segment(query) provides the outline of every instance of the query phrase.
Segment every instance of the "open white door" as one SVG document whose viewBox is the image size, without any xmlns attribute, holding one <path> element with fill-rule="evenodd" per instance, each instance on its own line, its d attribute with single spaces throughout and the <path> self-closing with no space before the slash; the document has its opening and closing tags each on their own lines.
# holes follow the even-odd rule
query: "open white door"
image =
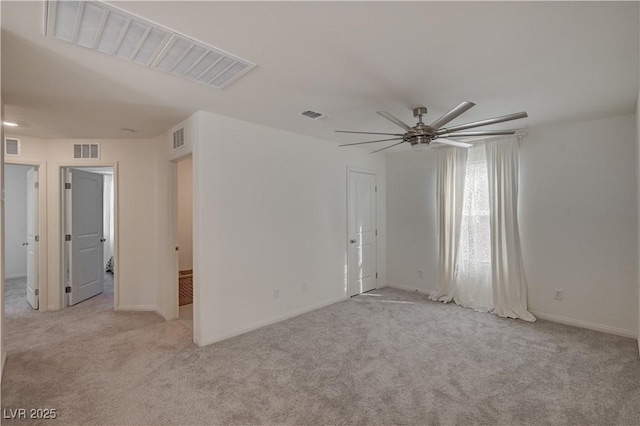
<svg viewBox="0 0 640 426">
<path fill-rule="evenodd" d="M 39 286 L 38 263 L 38 243 L 39 239 L 38 232 L 38 172 L 35 167 L 27 170 L 27 267 L 27 300 L 34 309 L 39 309 Z"/>
<path fill-rule="evenodd" d="M 349 171 L 348 229 L 349 242 L 348 249 L 348 292 L 350 297 L 377 288 L 377 250 L 376 191 L 376 175 L 368 173 Z"/>
<path fill-rule="evenodd" d="M 104 287 L 103 244 L 105 240 L 103 236 L 103 178 L 101 174 L 70 169 L 67 189 L 69 193 L 71 207 L 69 213 L 70 235 L 65 238 L 70 241 L 69 278 L 70 285 L 65 289 L 69 294 L 69 305 L 74 305 L 102 292 Z"/>
</svg>

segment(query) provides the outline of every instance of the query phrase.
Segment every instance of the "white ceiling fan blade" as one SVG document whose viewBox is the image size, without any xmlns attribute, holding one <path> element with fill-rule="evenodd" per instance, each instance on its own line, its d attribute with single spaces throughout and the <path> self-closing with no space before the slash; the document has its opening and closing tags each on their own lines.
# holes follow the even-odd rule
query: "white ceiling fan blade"
<svg viewBox="0 0 640 426">
<path fill-rule="evenodd" d="M 434 140 L 433 139 L 432 143 L 446 144 L 447 145 L 463 148 L 469 148 L 473 146 L 473 145 L 469 143 L 461 142 L 445 138 L 438 138 Z"/>
<path fill-rule="evenodd" d="M 371 141 L 362 142 L 354 143 L 339 145 L 339 147 L 348 146 L 358 145 L 363 144 L 373 143 L 387 141 L 393 141 L 402 139 L 400 138 L 390 138 L 392 139 L 387 139 Z"/>
<path fill-rule="evenodd" d="M 520 112 L 490 119 L 487 119 L 469 123 L 451 127 L 439 129 L 436 133 L 439 135 L 451 134 L 462 130 L 494 124 L 528 117 L 527 112 Z"/>
<path fill-rule="evenodd" d="M 392 114 L 385 111 L 377 111 L 378 114 L 389 120 L 406 130 L 410 130 L 411 128 L 410 126 L 403 122 Z"/>
<path fill-rule="evenodd" d="M 516 134 L 517 130 L 489 130 L 487 131 L 471 131 L 465 132 L 447 133 L 446 136 L 451 138 L 458 137 L 464 137 L 487 136 L 508 135 L 512 135 Z"/>
<path fill-rule="evenodd" d="M 460 115 L 475 105 L 473 102 L 463 101 L 463 102 L 433 122 L 430 126 L 436 129 L 440 128 Z"/>
<path fill-rule="evenodd" d="M 402 141 L 398 143 L 388 146 L 381 149 L 375 150 L 377 151 L 370 152 L 370 154 L 376 153 L 390 148 L 396 146 L 405 142 L 405 140 Z"/>
</svg>

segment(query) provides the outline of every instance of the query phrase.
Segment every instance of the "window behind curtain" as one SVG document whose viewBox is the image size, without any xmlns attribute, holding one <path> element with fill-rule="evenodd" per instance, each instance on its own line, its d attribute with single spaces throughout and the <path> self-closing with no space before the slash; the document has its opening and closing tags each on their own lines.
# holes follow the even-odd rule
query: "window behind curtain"
<svg viewBox="0 0 640 426">
<path fill-rule="evenodd" d="M 469 148 L 467 160 L 460 240 L 455 277 L 454 301 L 460 305 L 482 311 L 490 311 L 493 307 L 491 276 L 491 260 L 490 209 L 487 164 L 484 146 Z"/>
</svg>

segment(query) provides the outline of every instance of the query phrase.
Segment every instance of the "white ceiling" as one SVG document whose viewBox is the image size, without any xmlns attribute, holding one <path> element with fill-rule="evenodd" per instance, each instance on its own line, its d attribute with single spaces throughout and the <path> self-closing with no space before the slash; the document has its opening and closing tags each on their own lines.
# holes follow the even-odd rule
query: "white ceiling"
<svg viewBox="0 0 640 426">
<path fill-rule="evenodd" d="M 20 123 L 21 127 L 11 133 L 49 138 L 131 138 L 119 129 L 136 128 L 135 137 L 154 137 L 199 109 L 342 143 L 366 140 L 366 136 L 335 134 L 335 129 L 393 132 L 400 130 L 374 112 L 383 109 L 414 125 L 411 108 L 422 104 L 429 108 L 428 123 L 466 99 L 478 105 L 450 124 L 457 124 L 527 110 L 530 118 L 489 128 L 519 128 L 635 112 L 639 79 L 639 2 L 155 2 L 110 2 L 115 6 L 258 64 L 257 68 L 221 91 L 41 35 L 44 2 L 2 2 L 1 7 L 2 29 L 2 99 L 5 104 L 5 119 Z M 330 119 L 312 120 L 299 114 L 308 108 L 328 115 Z"/>
</svg>

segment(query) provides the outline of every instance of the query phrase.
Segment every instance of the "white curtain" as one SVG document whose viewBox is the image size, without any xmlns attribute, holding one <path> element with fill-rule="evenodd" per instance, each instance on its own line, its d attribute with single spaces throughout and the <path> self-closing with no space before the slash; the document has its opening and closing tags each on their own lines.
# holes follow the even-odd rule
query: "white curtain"
<svg viewBox="0 0 640 426">
<path fill-rule="evenodd" d="M 519 162 L 518 140 L 514 137 L 486 141 L 485 145 L 487 161 L 490 207 L 491 249 L 493 304 L 494 313 L 502 317 L 518 318 L 528 321 L 535 321 L 535 317 L 527 310 L 527 291 L 522 259 L 517 214 Z"/>
<path fill-rule="evenodd" d="M 437 190 L 437 213 L 439 241 L 439 271 L 438 288 L 429 296 L 433 300 L 447 302 L 451 301 L 453 297 L 455 268 L 459 243 L 464 188 L 467 151 L 463 149 L 451 148 L 445 148 L 438 151 Z"/>
<path fill-rule="evenodd" d="M 460 240 L 455 271 L 453 299 L 457 304 L 483 312 L 492 311 L 493 305 L 491 258 L 490 205 L 486 154 L 483 145 L 469 148 L 466 166 L 466 173 L 460 233 Z"/>
<path fill-rule="evenodd" d="M 106 240 L 104 246 L 104 253 L 103 266 L 105 266 L 113 254 L 114 248 L 114 219 L 113 215 L 114 203 L 113 175 L 103 175 L 103 236 Z"/>
</svg>

